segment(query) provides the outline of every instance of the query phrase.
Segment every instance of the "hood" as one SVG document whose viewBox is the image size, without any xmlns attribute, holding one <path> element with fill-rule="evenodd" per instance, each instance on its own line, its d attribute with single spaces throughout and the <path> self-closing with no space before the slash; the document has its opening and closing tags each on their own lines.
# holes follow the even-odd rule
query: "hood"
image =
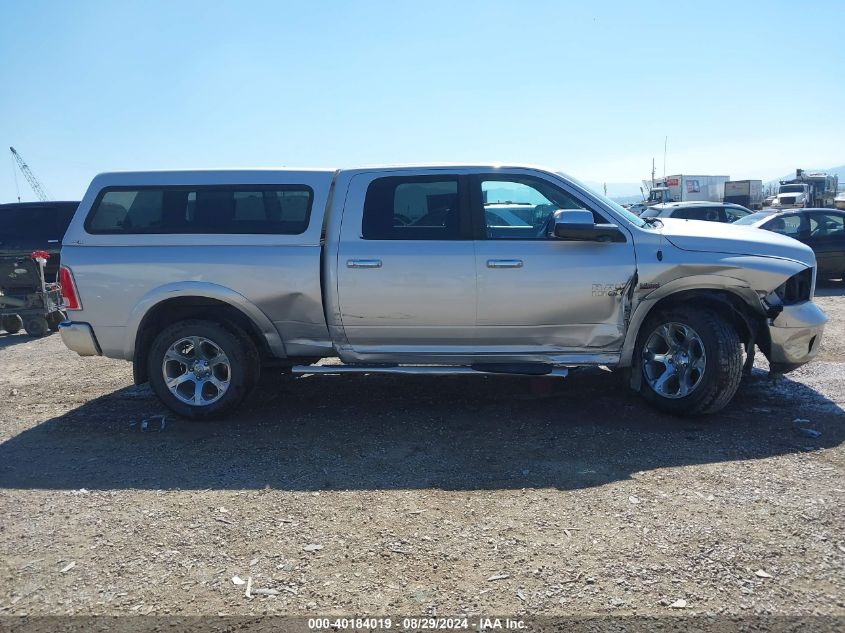
<svg viewBox="0 0 845 633">
<path fill-rule="evenodd" d="M 790 193 L 786 193 L 780 194 L 775 198 L 778 200 L 785 198 L 797 198 L 795 199 L 801 198 L 803 199 L 805 195 L 805 192 L 794 192 Z"/>
<path fill-rule="evenodd" d="M 660 220 L 663 222 L 662 234 L 672 244 L 681 250 L 783 258 L 797 261 L 809 266 L 815 266 L 815 257 L 811 248 L 795 239 L 769 231 L 751 226 L 693 220 L 686 220 L 668 218 Z"/>
</svg>

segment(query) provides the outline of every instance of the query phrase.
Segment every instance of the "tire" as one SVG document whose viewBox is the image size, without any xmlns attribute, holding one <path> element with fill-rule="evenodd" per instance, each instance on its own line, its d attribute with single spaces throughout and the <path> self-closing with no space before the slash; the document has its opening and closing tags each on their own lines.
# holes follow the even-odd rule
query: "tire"
<svg viewBox="0 0 845 633">
<path fill-rule="evenodd" d="M 150 385 L 163 404 L 176 414 L 192 420 L 204 420 L 222 417 L 236 409 L 244 400 L 257 382 L 260 372 L 259 356 L 254 343 L 244 332 L 234 325 L 201 320 L 188 320 L 175 323 L 166 328 L 155 338 L 148 357 L 148 373 Z"/>
<path fill-rule="evenodd" d="M 47 319 L 49 330 L 56 333 L 59 329 L 59 324 L 63 321 L 67 319 L 67 315 L 62 311 L 51 312 L 47 317 Z"/>
<path fill-rule="evenodd" d="M 694 416 L 718 412 L 730 402 L 739 387 L 742 377 L 743 355 L 740 338 L 735 329 L 714 311 L 706 308 L 676 307 L 649 317 L 639 332 L 635 354 L 635 371 L 641 371 L 641 393 L 646 400 L 661 410 L 677 415 Z M 675 348 L 660 343 L 665 340 L 674 340 Z"/>
<path fill-rule="evenodd" d="M 42 337 L 48 334 L 50 330 L 47 319 L 42 316 L 28 316 L 23 323 L 23 327 L 28 335 L 34 337 Z"/>
<path fill-rule="evenodd" d="M 19 315 L 7 315 L 2 318 L 2 329 L 6 330 L 10 334 L 15 334 L 20 331 L 23 327 L 23 321 Z"/>
</svg>

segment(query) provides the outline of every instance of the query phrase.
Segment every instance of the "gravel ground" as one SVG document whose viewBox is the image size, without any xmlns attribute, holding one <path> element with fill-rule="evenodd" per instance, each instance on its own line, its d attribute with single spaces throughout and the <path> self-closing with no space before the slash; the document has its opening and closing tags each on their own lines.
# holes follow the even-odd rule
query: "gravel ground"
<svg viewBox="0 0 845 633">
<path fill-rule="evenodd" d="M 0 337 L 0 614 L 608 614 L 845 614 L 845 285 L 835 281 L 819 290 L 819 302 L 831 317 L 820 359 L 775 382 L 767 377 L 764 358 L 730 407 L 711 419 L 681 420 L 659 414 L 621 388 L 611 372 L 585 369 L 564 380 L 488 377 L 306 376 L 294 380 L 269 375 L 236 420 L 199 424 L 176 419 L 141 421 L 163 411 L 148 389 L 132 387 L 130 364 L 101 358 L 83 359 L 65 349 L 56 335 L 35 341 L 21 335 Z M 809 438 L 795 427 L 799 424 L 822 434 Z"/>
</svg>

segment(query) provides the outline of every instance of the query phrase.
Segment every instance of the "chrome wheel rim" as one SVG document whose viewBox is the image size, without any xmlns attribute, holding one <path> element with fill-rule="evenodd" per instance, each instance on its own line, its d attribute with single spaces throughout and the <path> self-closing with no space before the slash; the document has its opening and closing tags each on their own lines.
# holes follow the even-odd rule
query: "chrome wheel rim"
<svg viewBox="0 0 845 633">
<path fill-rule="evenodd" d="M 697 332 L 687 325 L 675 321 L 658 326 L 649 336 L 642 351 L 642 368 L 644 378 L 654 392 L 663 397 L 672 399 L 683 398 L 695 390 L 704 377 L 706 366 L 706 356 L 703 342 Z"/>
<path fill-rule="evenodd" d="M 182 402 L 192 406 L 209 406 L 222 398 L 229 388 L 231 379 L 231 368 L 230 361 L 219 345 L 204 337 L 192 336 L 179 339 L 168 348 L 162 364 L 162 370 L 165 384 L 172 395 Z"/>
</svg>

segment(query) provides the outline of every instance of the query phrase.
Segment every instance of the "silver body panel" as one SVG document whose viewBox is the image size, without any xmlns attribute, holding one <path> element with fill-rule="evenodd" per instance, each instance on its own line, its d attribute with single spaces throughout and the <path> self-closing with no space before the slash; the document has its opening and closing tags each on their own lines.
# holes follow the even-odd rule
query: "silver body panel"
<svg viewBox="0 0 845 633">
<path fill-rule="evenodd" d="M 61 260 L 72 269 L 83 308 L 68 315 L 81 329 L 68 325 L 65 339 L 75 351 L 92 349 L 75 332 L 92 331 L 102 355 L 133 360 L 138 329 L 147 313 L 160 302 L 175 297 L 201 297 L 226 302 L 246 315 L 263 337 L 271 354 L 279 358 L 339 356 L 343 362 L 468 365 L 479 362 L 547 363 L 557 365 L 630 365 L 639 328 L 656 302 L 681 290 L 710 289 L 732 293 L 761 315 L 765 309 L 760 299 L 800 271 L 816 264 L 811 250 L 797 241 L 755 228 L 667 219 L 662 228 L 637 225 L 612 204 L 568 177 L 537 168 L 481 165 L 370 168 L 353 170 L 253 170 L 104 174 L 94 179 L 65 237 Z M 538 177 L 578 198 L 621 229 L 625 242 L 572 242 L 553 239 L 417 241 L 363 240 L 362 215 L 367 186 L 376 178 L 401 175 L 469 175 L 490 172 Z M 298 235 L 90 235 L 83 224 L 99 192 L 110 185 L 307 184 L 315 192 L 308 230 Z M 825 317 L 811 302 L 784 312 L 770 327 L 774 356 L 796 363 L 811 359 L 815 352 L 797 353 L 822 332 Z"/>
</svg>

